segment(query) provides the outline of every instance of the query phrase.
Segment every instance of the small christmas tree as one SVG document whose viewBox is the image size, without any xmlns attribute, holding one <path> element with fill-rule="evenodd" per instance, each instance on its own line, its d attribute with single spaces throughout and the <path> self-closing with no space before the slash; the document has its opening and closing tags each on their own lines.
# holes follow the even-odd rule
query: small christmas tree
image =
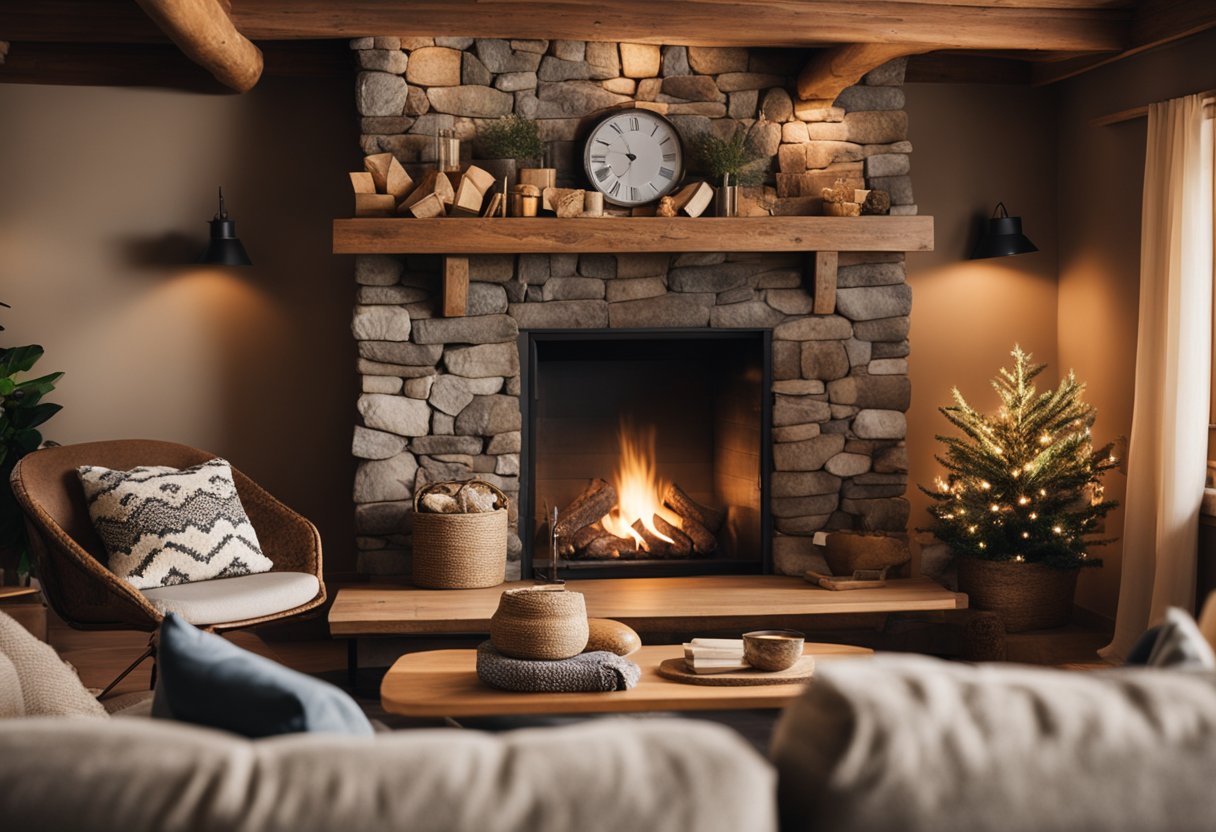
<svg viewBox="0 0 1216 832">
<path fill-rule="evenodd" d="M 949 474 L 937 480 L 935 489 L 920 488 L 934 500 L 929 510 L 935 521 L 930 530 L 961 556 L 990 560 L 1038 563 L 1061 569 L 1100 565 L 1100 560 L 1089 556 L 1087 548 L 1111 541 L 1090 538 L 1116 503 L 1103 498 L 1101 476 L 1117 464 L 1110 445 L 1094 451 L 1090 433 L 1097 411 L 1080 400 L 1084 389 L 1071 370 L 1055 391 L 1038 394 L 1032 383 L 1047 365 L 1031 363 L 1031 355 L 1014 346 L 1012 371 L 1002 368 L 992 383 L 1003 404 L 995 415 L 981 414 L 968 404 L 956 387 L 952 392 L 955 404 L 939 410 L 965 437 L 936 436 L 946 447 L 945 455 L 936 457 Z"/>
</svg>

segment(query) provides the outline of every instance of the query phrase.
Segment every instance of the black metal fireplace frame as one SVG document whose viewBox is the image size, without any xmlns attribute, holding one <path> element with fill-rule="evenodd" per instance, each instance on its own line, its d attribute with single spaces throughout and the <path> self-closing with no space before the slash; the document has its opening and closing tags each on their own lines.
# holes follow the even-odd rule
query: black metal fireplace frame
<svg viewBox="0 0 1216 832">
<path fill-rule="evenodd" d="M 535 577 L 535 568 L 545 568 L 547 552 L 534 557 L 531 525 L 535 504 L 535 461 L 536 409 L 532 405 L 533 381 L 538 371 L 538 343 L 549 341 L 601 341 L 606 339 L 671 340 L 759 341 L 762 373 L 760 457 L 761 505 L 760 558 L 745 561 L 717 559 L 669 561 L 588 562 L 584 564 L 561 566 L 559 576 L 567 579 L 623 577 L 626 570 L 633 576 L 662 577 L 702 574 L 772 574 L 773 521 L 770 507 L 772 451 L 772 330 L 761 328 L 724 328 L 698 328 L 542 329 L 521 330 L 518 339 L 520 358 L 520 404 L 522 417 L 520 466 L 521 476 L 518 511 L 519 535 L 522 542 L 521 575 L 526 579 Z"/>
</svg>

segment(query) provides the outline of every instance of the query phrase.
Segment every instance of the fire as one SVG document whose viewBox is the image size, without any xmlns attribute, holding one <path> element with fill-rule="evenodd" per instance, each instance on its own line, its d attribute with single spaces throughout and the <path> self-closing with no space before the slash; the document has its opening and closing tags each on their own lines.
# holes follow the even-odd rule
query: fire
<svg viewBox="0 0 1216 832">
<path fill-rule="evenodd" d="M 618 497 L 617 506 L 600 520 L 604 529 L 617 537 L 634 539 L 641 550 L 650 550 L 644 539 L 632 526 L 639 520 L 644 528 L 657 538 L 669 543 L 675 542 L 658 530 L 653 518 L 657 514 L 678 528 L 681 518 L 662 505 L 662 495 L 668 484 L 658 477 L 656 459 L 656 431 L 653 426 L 638 430 L 623 420 L 619 433 L 620 456 L 614 478 L 614 484 Z"/>
</svg>

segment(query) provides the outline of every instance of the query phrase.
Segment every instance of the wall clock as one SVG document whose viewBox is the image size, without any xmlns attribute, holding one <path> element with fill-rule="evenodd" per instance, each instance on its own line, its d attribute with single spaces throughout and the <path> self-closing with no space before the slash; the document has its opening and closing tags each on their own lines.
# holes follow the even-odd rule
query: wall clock
<svg viewBox="0 0 1216 832">
<path fill-rule="evenodd" d="M 679 134 L 671 122 L 654 112 L 640 109 L 629 109 L 615 112 L 596 123 L 585 142 L 584 163 L 587 176 L 593 187 L 603 193 L 606 201 L 621 206 L 632 207 L 652 202 L 671 192 L 682 179 L 684 168 L 684 153 Z"/>
</svg>

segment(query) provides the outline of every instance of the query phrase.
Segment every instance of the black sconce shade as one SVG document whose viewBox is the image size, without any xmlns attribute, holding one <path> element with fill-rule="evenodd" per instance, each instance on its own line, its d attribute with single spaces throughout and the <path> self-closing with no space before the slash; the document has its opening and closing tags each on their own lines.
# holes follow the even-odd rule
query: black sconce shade
<svg viewBox="0 0 1216 832">
<path fill-rule="evenodd" d="M 992 217 L 986 221 L 984 232 L 973 249 L 970 259 L 983 259 L 1028 253 L 1038 251 L 1037 247 L 1023 234 L 1020 217 L 1010 217 L 1002 201 L 997 205 Z"/>
<path fill-rule="evenodd" d="M 210 222 L 210 239 L 198 262 L 202 264 L 233 266 L 252 265 L 252 262 L 236 234 L 235 221 L 228 218 L 221 187 L 219 191 L 219 210 Z"/>
</svg>

